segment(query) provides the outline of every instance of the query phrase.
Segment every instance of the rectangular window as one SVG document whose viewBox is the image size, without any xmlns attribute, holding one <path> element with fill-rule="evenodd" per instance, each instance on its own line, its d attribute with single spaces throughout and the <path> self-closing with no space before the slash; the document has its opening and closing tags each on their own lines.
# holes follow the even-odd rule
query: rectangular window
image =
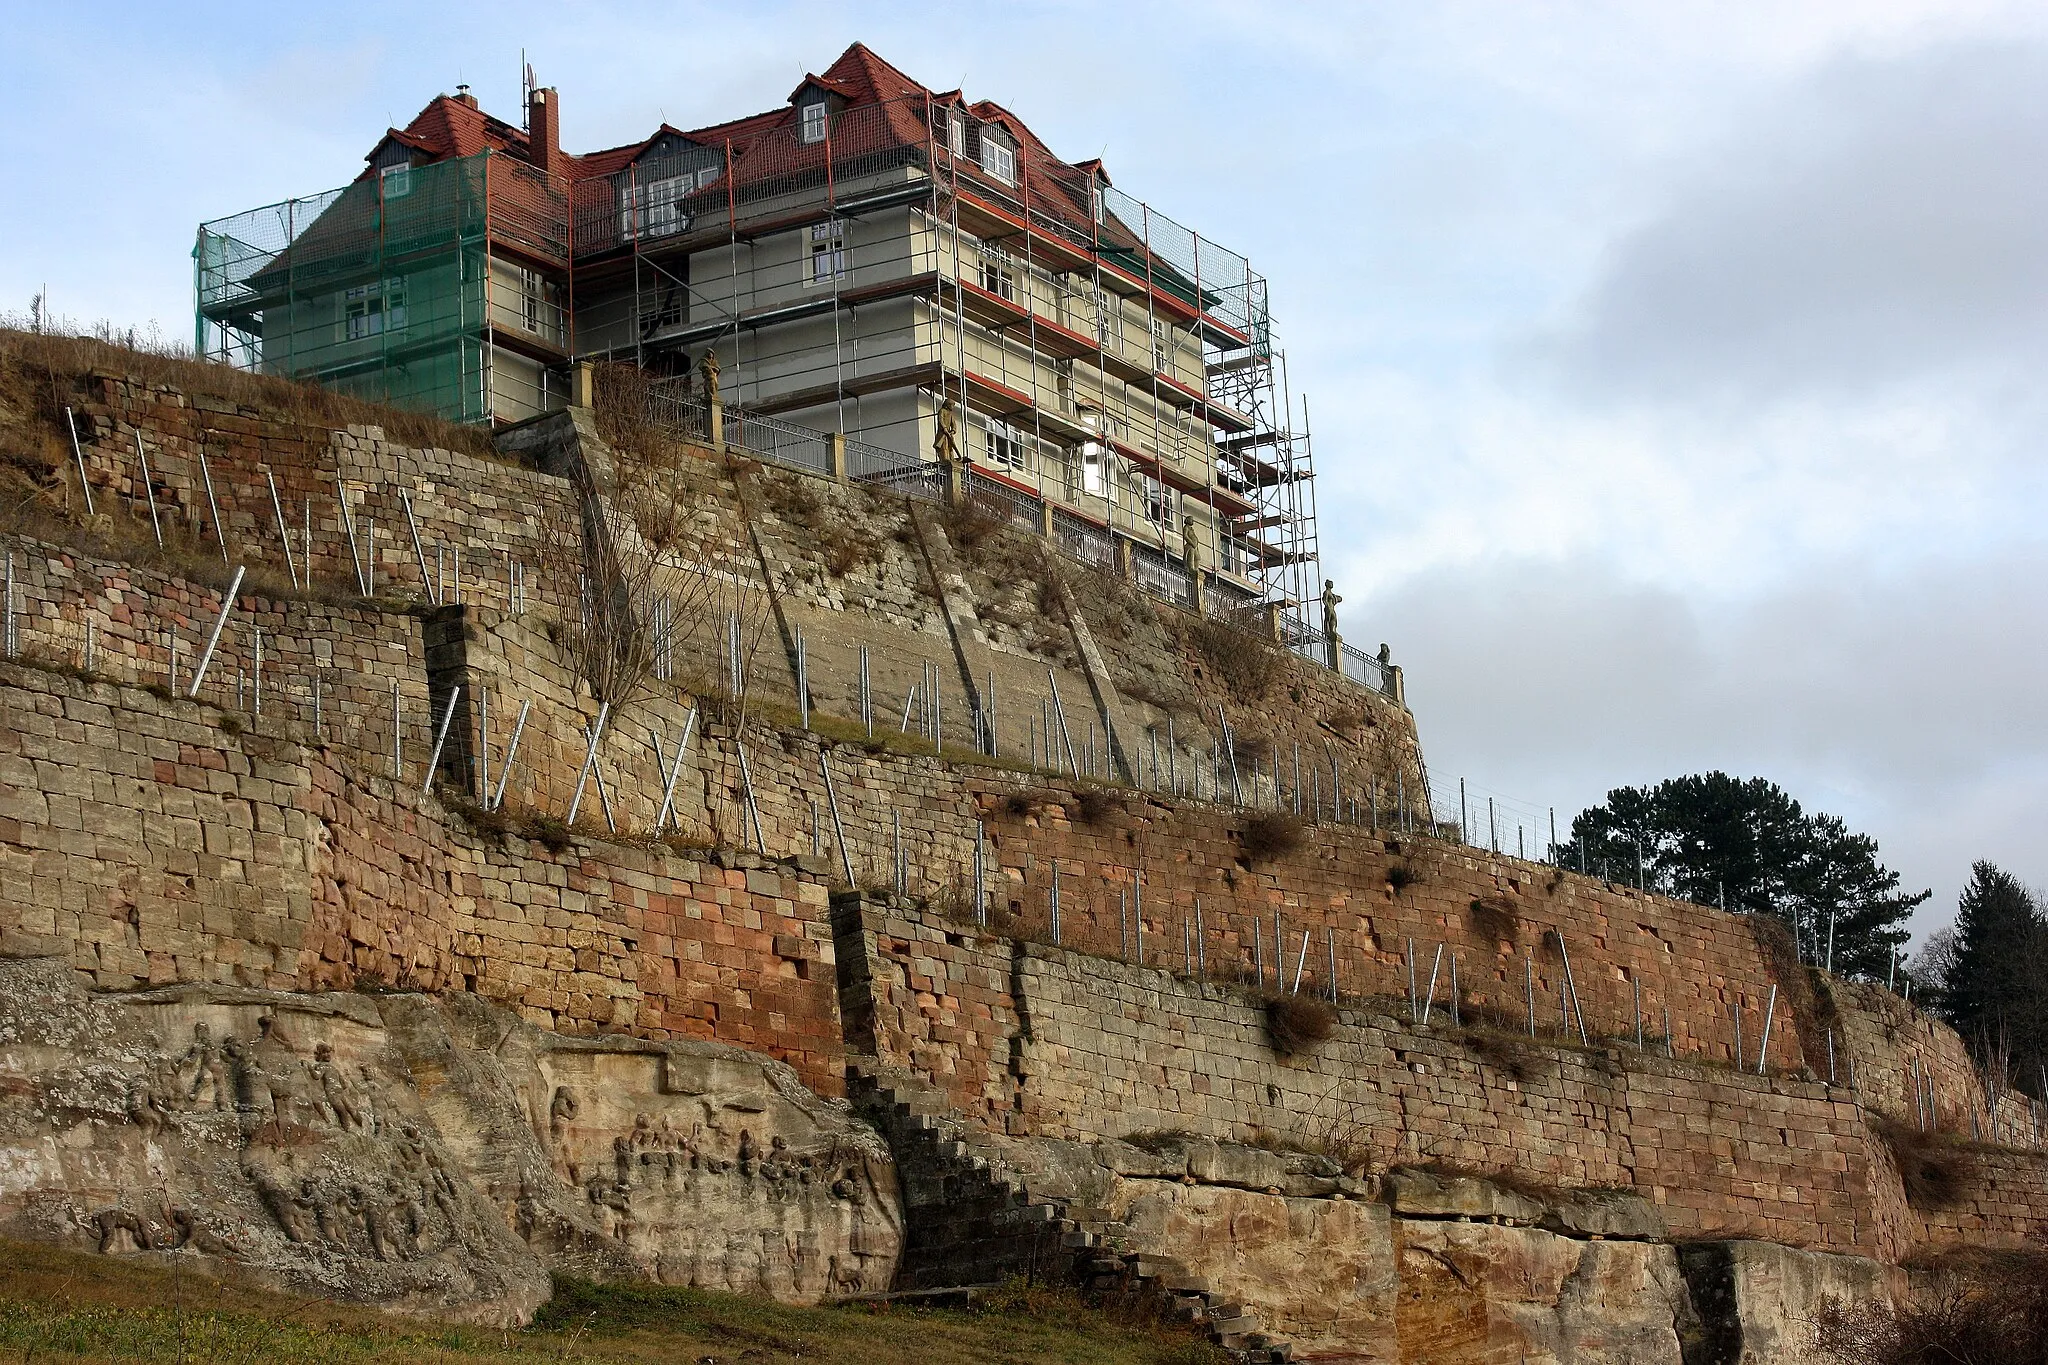
<svg viewBox="0 0 2048 1365">
<path fill-rule="evenodd" d="M 1171 363 L 1170 325 L 1165 320 L 1154 317 L 1150 323 L 1154 368 L 1157 373 L 1168 375 L 1172 374 Z"/>
<path fill-rule="evenodd" d="M 810 272 L 807 282 L 812 285 L 827 284 L 845 277 L 844 222 L 839 219 L 812 225 L 809 231 Z"/>
<path fill-rule="evenodd" d="M 955 156 L 965 156 L 967 144 L 967 126 L 964 118 L 955 115 L 948 118 L 948 143 L 951 153 Z"/>
<path fill-rule="evenodd" d="M 827 106 L 822 101 L 804 105 L 800 111 L 800 139 L 806 145 L 825 141 L 827 129 Z"/>
<path fill-rule="evenodd" d="M 411 164 L 407 162 L 385 167 L 381 173 L 381 186 L 383 198 L 388 201 L 403 197 L 409 193 Z"/>
<path fill-rule="evenodd" d="M 1007 422 L 992 418 L 984 420 L 984 451 L 987 464 L 1021 472 L 1028 470 L 1028 442 L 1024 435 Z"/>
<path fill-rule="evenodd" d="M 1006 184 L 1014 184 L 1016 180 L 1016 151 L 998 138 L 983 133 L 981 165 L 990 175 Z"/>
<path fill-rule="evenodd" d="M 1124 339 L 1122 300 L 1117 296 L 1104 291 L 1096 291 L 1094 298 L 1098 345 L 1105 350 L 1121 352 Z"/>
<path fill-rule="evenodd" d="M 1130 477 L 1134 504 L 1147 519 L 1162 526 L 1168 523 L 1168 500 L 1165 488 L 1160 482 L 1141 472 L 1132 471 Z"/>
<path fill-rule="evenodd" d="M 403 280 L 392 279 L 351 287 L 343 292 L 344 335 L 347 340 L 358 340 L 406 329 L 405 285 Z"/>
<path fill-rule="evenodd" d="M 677 175 L 624 185 L 621 191 L 621 235 L 626 240 L 669 235 L 687 229 L 690 216 L 678 206 L 695 188 L 696 174 L 687 171 Z"/>
<path fill-rule="evenodd" d="M 1010 257 L 1000 244 L 982 243 L 978 251 L 980 288 L 1008 300 L 1014 300 L 1016 296 L 1014 271 Z"/>
</svg>

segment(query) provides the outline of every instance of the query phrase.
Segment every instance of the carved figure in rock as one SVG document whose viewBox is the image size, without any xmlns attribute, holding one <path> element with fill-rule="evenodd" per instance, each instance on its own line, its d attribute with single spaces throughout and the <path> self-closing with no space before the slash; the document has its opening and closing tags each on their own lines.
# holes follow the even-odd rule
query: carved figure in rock
<svg viewBox="0 0 2048 1365">
<path fill-rule="evenodd" d="M 754 1139 L 750 1129 L 742 1129 L 738 1153 L 738 1164 L 741 1175 L 750 1179 L 755 1174 L 756 1154 Z"/>
<path fill-rule="evenodd" d="M 569 1128 L 580 1112 L 580 1104 L 575 1093 L 570 1087 L 565 1085 L 556 1087 L 549 1105 L 549 1135 L 555 1172 L 567 1183 L 572 1185 L 580 1183 L 580 1171 L 568 1148 Z"/>
<path fill-rule="evenodd" d="M 296 1191 L 268 1170 L 258 1167 L 247 1170 L 262 1201 L 290 1242 L 298 1244 L 308 1243 L 311 1238 L 304 1216 L 305 1208 Z"/>
<path fill-rule="evenodd" d="M 233 1102 L 227 1067 L 220 1046 L 213 1040 L 210 1027 L 206 1022 L 200 1021 L 194 1024 L 192 1044 L 179 1061 L 180 1071 L 187 1065 L 192 1066 L 192 1077 L 186 1099 L 189 1104 L 199 1105 L 202 1090 L 210 1090 L 210 1102 L 216 1110 L 228 1110 Z"/>
<path fill-rule="evenodd" d="M 125 1209 L 111 1208 L 93 1215 L 93 1225 L 98 1237 L 98 1251 L 102 1254 L 110 1254 L 120 1249 L 119 1244 L 124 1235 L 132 1241 L 133 1249 L 144 1252 L 155 1248 L 155 1242 L 150 1227 L 139 1215 Z"/>
<path fill-rule="evenodd" d="M 347 1192 L 347 1204 L 351 1212 L 361 1218 L 372 1256 L 381 1261 L 400 1259 L 387 1204 L 374 1193 L 365 1190 L 359 1185 L 351 1185 Z"/>
<path fill-rule="evenodd" d="M 323 1042 L 316 1046 L 312 1072 L 320 1098 L 329 1112 L 333 1123 L 345 1131 L 363 1131 L 366 1126 L 363 1113 L 342 1070 L 334 1062 L 331 1044 Z"/>
<path fill-rule="evenodd" d="M 243 1112 L 271 1116 L 276 1112 L 269 1079 L 253 1047 L 242 1043 L 230 1034 L 221 1044 L 221 1053 L 232 1074 L 235 1106 Z"/>
<path fill-rule="evenodd" d="M 632 1182 L 632 1173 L 634 1150 L 632 1139 L 626 1135 L 620 1135 L 613 1139 L 613 1150 L 615 1177 L 615 1183 L 620 1186 L 629 1188 Z"/>
<path fill-rule="evenodd" d="M 171 1111 L 157 1095 L 151 1083 L 138 1077 L 131 1082 L 124 1105 L 127 1116 L 142 1132 L 146 1140 L 153 1140 L 170 1121 Z"/>
<path fill-rule="evenodd" d="M 320 1238 L 330 1243 L 346 1247 L 348 1243 L 346 1232 L 334 1199 L 320 1189 L 313 1178 L 309 1176 L 302 1178 L 296 1200 L 300 1207 L 310 1212 Z"/>
</svg>

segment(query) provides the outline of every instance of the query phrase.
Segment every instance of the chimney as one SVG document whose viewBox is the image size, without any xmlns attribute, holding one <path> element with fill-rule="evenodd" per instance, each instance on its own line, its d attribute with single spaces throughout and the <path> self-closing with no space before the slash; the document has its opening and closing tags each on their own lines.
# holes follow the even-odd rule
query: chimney
<svg viewBox="0 0 2048 1365">
<path fill-rule="evenodd" d="M 456 88 L 455 100 L 474 110 L 478 107 L 478 103 L 467 84 L 459 84 Z"/>
<path fill-rule="evenodd" d="M 555 89 L 543 88 L 533 91 L 529 112 L 529 160 L 550 178 L 560 174 L 563 168 L 559 139 L 559 115 Z"/>
</svg>

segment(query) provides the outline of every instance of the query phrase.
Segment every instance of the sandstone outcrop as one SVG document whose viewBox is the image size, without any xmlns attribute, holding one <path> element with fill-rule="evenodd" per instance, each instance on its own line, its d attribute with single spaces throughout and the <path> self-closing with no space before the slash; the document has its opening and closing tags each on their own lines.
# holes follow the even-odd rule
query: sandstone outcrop
<svg viewBox="0 0 2048 1365">
<path fill-rule="evenodd" d="M 843 1109 L 804 1090 L 787 1067 L 725 1045 L 565 1038 L 534 1027 L 471 996 L 278 992 L 194 984 L 119 994 L 92 991 L 62 960 L 0 960 L 0 1231 L 104 1252 L 177 1251 L 239 1265 L 292 1289 L 464 1318 L 519 1321 L 547 1297 L 550 1268 L 767 1294 L 799 1303 L 889 1286 L 903 1233 L 892 1160 L 881 1139 Z"/>
</svg>

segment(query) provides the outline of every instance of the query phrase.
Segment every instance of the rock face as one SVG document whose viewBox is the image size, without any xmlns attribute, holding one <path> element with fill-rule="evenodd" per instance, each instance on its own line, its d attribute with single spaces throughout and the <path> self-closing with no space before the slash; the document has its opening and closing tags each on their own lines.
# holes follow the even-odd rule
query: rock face
<svg viewBox="0 0 2048 1365">
<path fill-rule="evenodd" d="M 1829 1303 L 1843 1306 L 1893 1303 L 1893 1269 L 1863 1258 L 1802 1251 L 1763 1241 L 1732 1241 L 1683 1247 L 1679 1254 L 1690 1294 L 1703 1319 L 1700 1328 L 1686 1343 L 1683 1365 L 1788 1365 L 1813 1359 L 1815 1323 Z"/>
<path fill-rule="evenodd" d="M 797 1302 L 888 1287 L 902 1243 L 894 1166 L 882 1141 L 843 1107 L 808 1093 L 786 1066 L 724 1045 L 569 1039 L 531 1027 L 471 996 L 299 994 L 188 985 L 127 994 L 93 993 L 58 959 L 0 961 L 0 1232 L 110 1253 L 174 1250 L 242 1265 L 281 1286 L 486 1322 L 522 1320 L 547 1296 L 549 1268 L 762 1293 Z"/>
<path fill-rule="evenodd" d="M 1456 1221 L 1398 1219 L 1393 1223 L 1401 1281 L 1398 1319 L 1401 1359 L 1419 1362 L 1526 1362 L 1530 1365 L 1567 1365 L 1571 1362 L 1598 1361 L 1624 1365 L 1681 1365 L 1680 1329 L 1692 1315 L 1673 1247 L 1657 1243 L 1580 1240 L 1535 1228 Z"/>
</svg>

